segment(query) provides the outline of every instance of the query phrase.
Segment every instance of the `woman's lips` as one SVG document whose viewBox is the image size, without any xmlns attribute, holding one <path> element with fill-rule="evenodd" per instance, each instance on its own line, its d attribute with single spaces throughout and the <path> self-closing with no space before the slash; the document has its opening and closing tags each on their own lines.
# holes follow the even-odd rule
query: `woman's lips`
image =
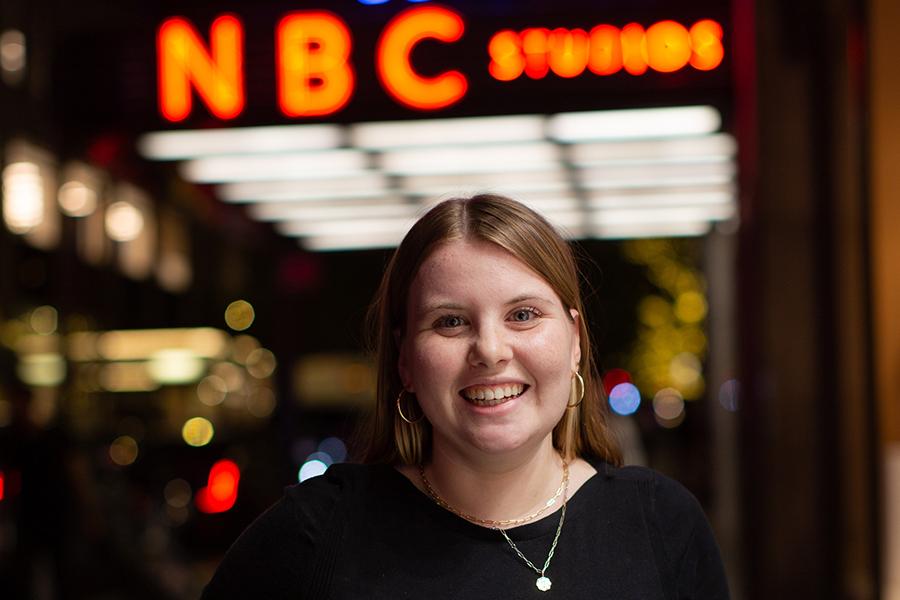
<svg viewBox="0 0 900 600">
<path fill-rule="evenodd" d="M 509 384 L 486 385 L 475 385 L 467 387 L 460 391 L 460 395 L 469 402 L 479 406 L 492 406 L 500 404 L 520 396 L 527 389 L 527 385 L 520 383 L 507 383 Z"/>
</svg>

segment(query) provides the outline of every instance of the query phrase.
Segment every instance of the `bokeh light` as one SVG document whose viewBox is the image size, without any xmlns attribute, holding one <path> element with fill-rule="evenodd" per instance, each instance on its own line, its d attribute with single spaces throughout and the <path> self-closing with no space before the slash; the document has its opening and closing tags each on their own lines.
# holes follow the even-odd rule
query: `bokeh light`
<svg viewBox="0 0 900 600">
<path fill-rule="evenodd" d="M 132 241 L 139 237 L 144 228 L 144 218 L 140 210 L 134 205 L 128 201 L 120 200 L 112 204 L 107 208 L 105 220 L 105 227 L 108 236 L 115 241 L 120 242 L 125 242 Z"/>
<path fill-rule="evenodd" d="M 720 388 L 718 397 L 722 407 L 731 412 L 735 412 L 739 410 L 740 402 L 740 384 L 738 380 L 734 379 L 731 379 L 724 382 Z"/>
<path fill-rule="evenodd" d="M 320 460 L 313 459 L 306 462 L 302 465 L 299 471 L 298 476 L 299 481 L 302 482 L 310 478 L 324 474 L 328 467 L 325 463 Z"/>
<path fill-rule="evenodd" d="M 0 70 L 2 70 L 3 79 L 8 83 L 14 85 L 19 83 L 22 79 L 27 60 L 26 45 L 26 39 L 24 33 L 19 30 L 13 29 L 9 29 L 0 33 Z"/>
<path fill-rule="evenodd" d="M 698 357 L 688 352 L 684 352 L 676 355 L 670 363 L 669 369 L 671 378 L 675 385 L 681 388 L 685 388 L 694 386 L 701 374 L 702 365 Z"/>
<path fill-rule="evenodd" d="M 52 387 L 60 385 L 65 379 L 67 365 L 62 355 L 55 353 L 39 353 L 20 356 L 17 366 L 17 374 L 22 382 L 28 385 L 38 387 Z"/>
<path fill-rule="evenodd" d="M 201 417 L 194 417 L 186 421 L 182 429 L 182 436 L 185 442 L 190 446 L 199 447 L 209 444 L 214 435 L 214 428 L 211 422 L 205 418 Z"/>
<path fill-rule="evenodd" d="M 255 318 L 255 312 L 253 306 L 248 302 L 244 300 L 237 300 L 230 303 L 226 309 L 224 317 L 228 327 L 236 331 L 242 331 L 248 329 L 252 324 Z"/>
<path fill-rule="evenodd" d="M 111 444 L 109 450 L 109 456 L 114 463 L 120 466 L 127 466 L 133 464 L 137 458 L 138 454 L 138 445 L 135 439 L 128 435 L 124 435 L 115 439 Z"/>
<path fill-rule="evenodd" d="M 306 458 L 305 462 L 315 461 L 319 461 L 326 465 L 326 467 L 331 466 L 335 462 L 332 456 L 325 452 L 321 451 L 315 451 Z"/>
<path fill-rule="evenodd" d="M 239 391 L 243 386 L 246 378 L 244 369 L 230 362 L 222 361 L 215 364 L 210 370 L 212 374 L 220 378 L 224 381 L 228 392 L 234 392 Z"/>
<path fill-rule="evenodd" d="M 236 502 L 240 477 L 240 471 L 235 461 L 224 459 L 215 463 L 210 470 L 207 486 L 200 489 L 195 497 L 195 502 L 199 510 L 206 513 L 220 513 L 231 509 Z"/>
<path fill-rule="evenodd" d="M 205 369 L 205 362 L 190 349 L 173 348 L 158 351 L 153 354 L 147 364 L 147 371 L 153 380 L 161 384 L 175 385 L 191 383 L 198 380 L 202 375 Z"/>
<path fill-rule="evenodd" d="M 44 201 L 43 182 L 38 164 L 29 162 L 17 162 L 7 165 L 3 170 L 2 176 L 3 206 L 3 217 L 9 230 L 14 233 L 20 234 L 25 233 L 37 227 L 43 222 L 44 214 Z"/>
<path fill-rule="evenodd" d="M 234 361 L 240 364 L 246 364 L 249 354 L 260 347 L 260 342 L 250 335 L 243 334 L 235 337 L 232 343 L 232 357 Z"/>
<path fill-rule="evenodd" d="M 605 372 L 602 378 L 604 390 L 608 396 L 612 389 L 620 383 L 632 383 L 632 378 L 629 372 L 620 368 L 613 368 Z"/>
<path fill-rule="evenodd" d="M 53 306 L 46 305 L 35 308 L 31 313 L 29 319 L 30 326 L 34 332 L 40 335 L 50 335 L 56 332 L 58 325 L 58 312 Z"/>
<path fill-rule="evenodd" d="M 637 387 L 630 383 L 622 383 L 615 386 L 611 391 L 609 395 L 609 403 L 612 410 L 618 414 L 625 416 L 630 415 L 637 411 L 641 401 L 641 396 Z"/>
<path fill-rule="evenodd" d="M 90 215 L 96 210 L 97 204 L 97 192 L 93 189 L 81 181 L 73 180 L 65 183 L 61 186 L 58 195 L 58 202 L 62 211 L 69 216 L 74 217 L 84 217 Z"/>
<path fill-rule="evenodd" d="M 685 414 L 685 405 L 683 396 L 677 389 L 669 387 L 660 390 L 655 394 L 652 402 L 654 414 L 657 422 L 664 427 L 675 427 L 683 421 Z"/>
<path fill-rule="evenodd" d="M 336 437 L 328 437 L 320 442 L 318 446 L 318 450 L 327 454 L 332 457 L 334 463 L 338 463 L 342 462 L 346 459 L 347 451 L 346 444 L 340 439 Z"/>
<path fill-rule="evenodd" d="M 168 505 L 174 508 L 184 508 L 189 504 L 192 496 L 192 490 L 190 484 L 182 478 L 176 478 L 168 482 L 164 488 L 164 497 Z"/>
<path fill-rule="evenodd" d="M 263 379 L 271 376 L 275 369 L 277 364 L 276 358 L 270 350 L 264 348 L 260 348 L 251 352 L 247 358 L 246 367 L 250 375 L 258 379 Z"/>
<path fill-rule="evenodd" d="M 228 387 L 224 379 L 216 375 L 209 375 L 201 380 L 197 386 L 197 395 L 199 400 L 204 404 L 208 406 L 214 406 L 222 403 L 228 392 Z"/>
<path fill-rule="evenodd" d="M 263 418 L 270 416 L 274 410 L 276 405 L 276 400 L 274 392 L 270 389 L 265 387 L 257 387 L 250 392 L 247 397 L 247 409 L 254 417 Z"/>
<path fill-rule="evenodd" d="M 682 322 L 691 324 L 700 322 L 706 317 L 707 311 L 707 304 L 706 300 L 702 294 L 696 291 L 688 291 L 678 295 L 676 299 L 674 312 L 677 318 Z"/>
</svg>

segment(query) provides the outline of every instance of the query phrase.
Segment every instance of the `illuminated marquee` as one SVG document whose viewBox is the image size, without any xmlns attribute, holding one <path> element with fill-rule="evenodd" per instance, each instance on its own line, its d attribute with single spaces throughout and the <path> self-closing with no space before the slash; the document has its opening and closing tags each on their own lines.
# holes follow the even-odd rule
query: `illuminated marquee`
<svg viewBox="0 0 900 600">
<path fill-rule="evenodd" d="M 620 28 L 602 24 L 587 30 L 531 28 L 520 31 L 504 30 L 494 33 L 487 46 L 488 72 L 497 81 L 511 81 L 524 75 L 539 80 L 551 72 L 563 78 L 577 77 L 587 72 L 605 77 L 622 71 L 639 76 L 650 70 L 667 74 L 689 66 L 702 72 L 717 68 L 723 60 L 722 27 L 713 20 L 702 20 L 689 27 L 667 19 L 645 28 L 635 22 Z M 245 108 L 243 25 L 235 15 L 221 15 L 210 26 L 208 48 L 193 24 L 181 17 L 168 18 L 159 29 L 157 39 L 159 102 L 160 112 L 168 121 L 179 122 L 190 116 L 194 90 L 212 114 L 225 121 L 239 116 Z M 344 107 L 353 95 L 356 75 L 351 61 L 353 37 L 343 19 L 327 11 L 298 11 L 282 17 L 275 29 L 277 98 L 280 111 L 289 118 L 331 115 Z M 429 38 L 448 45 L 459 41 L 465 30 L 464 18 L 452 10 L 437 6 L 422 6 L 402 11 L 385 26 L 378 40 L 374 69 L 383 88 L 399 104 L 422 111 L 435 111 L 454 105 L 464 97 L 468 88 L 467 76 L 455 69 L 427 77 L 415 71 L 410 58 L 420 42 Z"/>
</svg>

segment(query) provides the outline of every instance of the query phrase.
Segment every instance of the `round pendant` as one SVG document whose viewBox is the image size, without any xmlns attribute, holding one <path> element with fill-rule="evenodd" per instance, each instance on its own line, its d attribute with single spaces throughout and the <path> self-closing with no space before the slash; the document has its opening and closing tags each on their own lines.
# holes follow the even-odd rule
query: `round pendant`
<svg viewBox="0 0 900 600">
<path fill-rule="evenodd" d="M 551 580 L 547 576 L 542 576 L 536 580 L 536 587 L 541 591 L 547 591 L 551 588 L 552 584 Z"/>
</svg>

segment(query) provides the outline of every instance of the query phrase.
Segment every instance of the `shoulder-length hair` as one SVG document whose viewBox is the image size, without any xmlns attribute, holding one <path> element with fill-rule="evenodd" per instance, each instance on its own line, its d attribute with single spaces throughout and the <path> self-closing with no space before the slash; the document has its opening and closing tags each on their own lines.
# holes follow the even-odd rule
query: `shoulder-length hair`
<svg viewBox="0 0 900 600">
<path fill-rule="evenodd" d="M 360 457 L 363 462 L 389 464 L 422 464 L 430 458 L 432 429 L 430 424 L 404 393 L 406 418 L 422 417 L 412 425 L 402 419 L 396 408 L 403 389 L 398 369 L 400 343 L 405 332 L 408 292 L 421 264 L 441 244 L 456 240 L 475 240 L 493 243 L 509 252 L 540 275 L 558 295 L 567 313 L 573 308 L 580 316 L 578 320 L 581 356 L 580 372 L 584 380 L 584 398 L 577 406 L 568 408 L 553 432 L 553 445 L 567 461 L 577 457 L 594 457 L 619 466 L 622 461 L 620 450 L 609 428 L 606 398 L 595 366 L 584 307 L 579 290 L 579 273 L 571 247 L 542 216 L 520 203 L 500 195 L 481 194 L 468 198 L 454 198 L 437 204 L 411 228 L 389 262 L 368 313 L 370 348 L 374 351 L 377 371 L 376 405 L 358 440 Z"/>
</svg>

